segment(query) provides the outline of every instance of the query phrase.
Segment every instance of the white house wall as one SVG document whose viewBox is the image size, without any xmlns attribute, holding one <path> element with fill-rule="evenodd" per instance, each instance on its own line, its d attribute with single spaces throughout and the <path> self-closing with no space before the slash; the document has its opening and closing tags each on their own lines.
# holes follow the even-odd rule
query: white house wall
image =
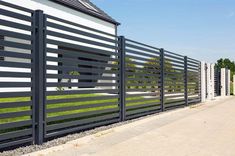
<svg viewBox="0 0 235 156">
<path fill-rule="evenodd" d="M 92 16 L 77 11 L 56 3 L 52 2 L 48 0 L 3 0 L 4 1 L 24 7 L 34 10 L 43 10 L 46 14 L 54 16 L 80 24 L 86 26 L 99 30 L 112 34 L 115 34 L 116 32 L 115 25 L 111 23 L 107 22 Z"/>
</svg>

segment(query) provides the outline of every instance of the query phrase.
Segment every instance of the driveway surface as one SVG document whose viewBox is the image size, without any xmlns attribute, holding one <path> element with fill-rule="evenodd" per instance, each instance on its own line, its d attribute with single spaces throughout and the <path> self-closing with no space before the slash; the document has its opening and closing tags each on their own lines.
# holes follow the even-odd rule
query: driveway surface
<svg viewBox="0 0 235 156">
<path fill-rule="evenodd" d="M 235 97 L 226 97 L 228 98 L 220 99 L 190 107 L 179 109 L 153 116 L 125 125 L 104 131 L 100 132 L 96 134 L 79 139 L 60 146 L 30 154 L 32 156 L 38 155 L 43 156 L 43 155 L 52 156 L 235 156 Z"/>
</svg>

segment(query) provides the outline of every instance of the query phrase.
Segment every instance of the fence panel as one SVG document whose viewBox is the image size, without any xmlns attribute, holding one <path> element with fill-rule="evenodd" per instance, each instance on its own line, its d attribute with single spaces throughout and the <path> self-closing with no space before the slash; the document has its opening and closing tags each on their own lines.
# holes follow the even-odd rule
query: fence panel
<svg viewBox="0 0 235 156">
<path fill-rule="evenodd" d="M 127 39 L 125 45 L 125 61 L 126 95 L 126 118 L 128 119 L 149 114 L 155 112 L 161 111 L 160 98 L 160 54 L 159 49 L 140 43 Z"/>
<path fill-rule="evenodd" d="M 102 32 L 67 21 L 48 15 L 46 17 L 46 71 L 46 119 L 45 138 L 49 138 L 99 126 L 113 123 L 119 121 L 119 108 L 120 104 L 119 85 L 119 70 L 120 66 L 119 62 L 118 39 L 116 36 Z"/>
<path fill-rule="evenodd" d="M 164 52 L 165 62 L 165 69 L 164 73 L 165 77 L 164 81 L 165 87 L 164 86 L 165 96 L 165 101 L 164 106 L 166 110 L 169 109 L 171 109 L 177 107 L 183 106 L 186 104 L 185 97 L 185 71 L 184 56 L 170 52 L 165 50 Z"/>
<path fill-rule="evenodd" d="M 23 8 L 16 6 L 0 1 L 0 47 L 0 149 L 7 148 L 18 145 L 22 145 L 28 143 L 33 143 L 35 122 L 34 124 L 34 114 L 33 110 L 34 106 L 33 99 L 33 62 L 32 64 L 34 45 L 33 47 L 34 30 L 33 15 L 33 11 L 28 9 Z"/>
<path fill-rule="evenodd" d="M 221 94 L 221 70 L 217 67 L 215 67 L 215 73 L 214 78 L 215 86 L 214 90 L 215 92 L 215 96 L 220 96 Z"/>
<path fill-rule="evenodd" d="M 78 132 L 84 130 L 142 116 L 199 102 L 201 101 L 200 84 L 200 79 L 201 65 L 199 61 L 161 49 L 110 34 L 49 15 L 44 14 L 42 11 L 34 11 L 4 2 L 0 1 L 0 122 L 0 150 L 2 149 L 24 144 L 33 143 L 41 144 L 50 139 L 70 133 Z"/>
<path fill-rule="evenodd" d="M 201 101 L 201 63 L 197 60 L 190 58 L 188 58 L 188 66 L 187 64 L 188 74 L 187 78 L 188 80 L 187 86 L 188 88 L 188 102 L 189 104 L 198 103 Z"/>
</svg>

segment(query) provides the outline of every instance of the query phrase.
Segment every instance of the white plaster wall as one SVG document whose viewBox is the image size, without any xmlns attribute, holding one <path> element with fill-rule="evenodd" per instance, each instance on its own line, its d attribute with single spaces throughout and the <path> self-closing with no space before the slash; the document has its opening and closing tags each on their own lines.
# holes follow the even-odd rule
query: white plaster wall
<svg viewBox="0 0 235 156">
<path fill-rule="evenodd" d="M 215 95 L 215 88 L 214 75 L 215 75 L 214 68 L 215 64 L 211 64 L 210 66 L 211 70 L 211 99 L 214 99 Z"/>
<path fill-rule="evenodd" d="M 231 84 L 230 77 L 230 73 L 231 73 L 229 69 L 228 72 L 228 76 L 226 81 L 228 82 L 227 85 L 228 83 L 228 88 L 227 86 L 228 91 L 226 92 L 228 92 L 227 96 L 230 96 L 231 91 L 230 90 L 230 82 Z"/>
<path fill-rule="evenodd" d="M 205 66 L 205 62 L 201 62 L 201 101 L 204 102 L 205 102 L 206 98 L 206 75 Z"/>
<path fill-rule="evenodd" d="M 206 89 L 207 96 L 207 99 L 211 99 L 211 70 L 210 63 L 206 63 L 207 69 L 207 75 L 206 73 L 207 80 L 207 85 L 206 83 L 207 87 L 207 91 Z"/>
</svg>

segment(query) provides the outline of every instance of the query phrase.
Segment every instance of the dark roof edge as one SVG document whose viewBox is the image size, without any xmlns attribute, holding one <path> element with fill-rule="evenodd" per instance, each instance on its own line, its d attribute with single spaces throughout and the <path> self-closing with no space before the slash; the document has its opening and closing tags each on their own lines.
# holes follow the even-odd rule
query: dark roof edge
<svg viewBox="0 0 235 156">
<path fill-rule="evenodd" d="M 104 17 L 92 12 L 88 11 L 84 9 L 75 7 L 72 5 L 70 5 L 60 1 L 50 0 L 51 1 L 56 3 L 61 4 L 65 6 L 69 7 L 73 9 L 89 15 L 100 19 L 113 24 L 118 25 L 116 26 L 120 25 L 120 23 L 114 20 L 109 19 Z"/>
</svg>

